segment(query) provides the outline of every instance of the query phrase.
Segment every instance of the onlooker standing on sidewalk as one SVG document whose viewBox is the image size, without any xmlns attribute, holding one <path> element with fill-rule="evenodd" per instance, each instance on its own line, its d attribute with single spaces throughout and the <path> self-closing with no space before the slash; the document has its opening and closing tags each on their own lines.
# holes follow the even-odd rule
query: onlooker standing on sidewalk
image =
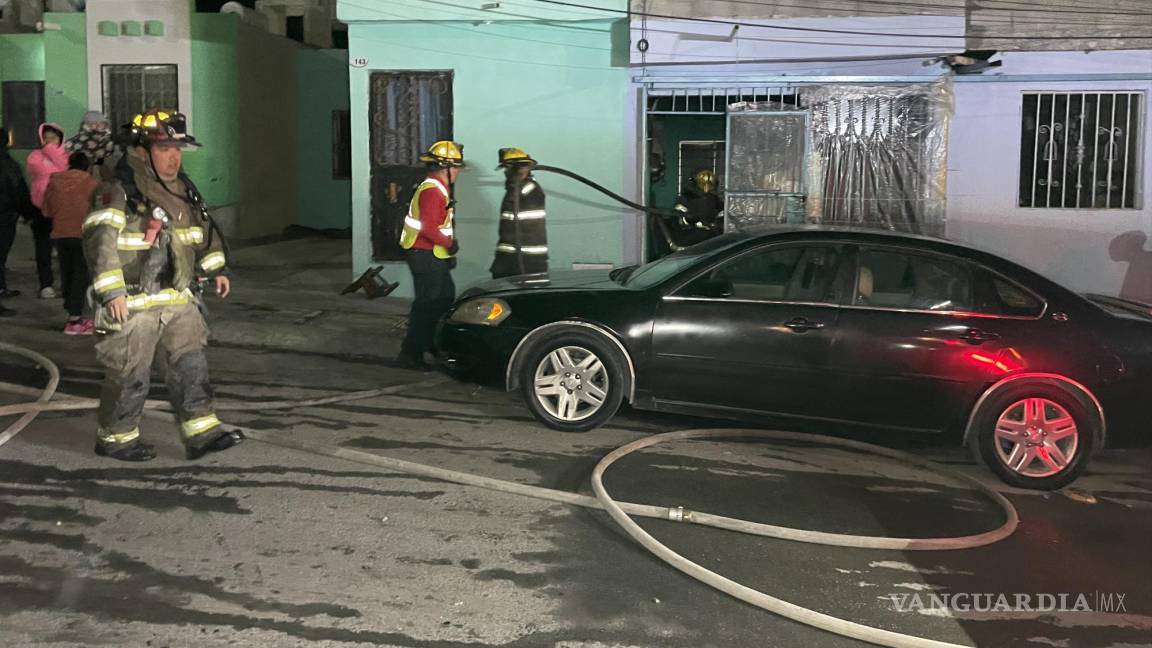
<svg viewBox="0 0 1152 648">
<path fill-rule="evenodd" d="M 94 177 L 106 181 L 114 178 L 116 164 L 124 153 L 116 144 L 105 115 L 98 111 L 88 111 L 84 117 L 78 133 L 65 142 L 64 147 L 68 153 L 81 152 L 86 154 L 91 164 L 90 171 Z"/>
<path fill-rule="evenodd" d="M 63 146 L 63 131 L 58 125 L 46 123 L 40 126 L 39 133 L 42 146 L 29 155 L 27 164 L 31 187 L 31 202 L 35 208 L 30 223 L 35 243 L 35 255 L 40 287 L 39 296 L 44 299 L 56 298 L 56 294 L 52 286 L 54 280 L 51 259 L 52 255 L 51 220 L 44 217 L 40 210 L 51 174 L 67 170 L 68 154 Z"/>
<path fill-rule="evenodd" d="M 84 152 L 76 151 L 69 158 L 69 170 L 55 174 L 51 177 L 43 199 L 42 209 L 44 216 L 52 221 L 51 237 L 55 241 L 59 257 L 62 293 L 64 298 L 64 307 L 68 314 L 68 321 L 64 328 L 64 333 L 70 335 L 92 335 L 95 326 L 91 319 L 83 317 L 86 292 L 91 282 L 83 252 L 82 225 L 88 214 L 92 196 L 99 183 L 89 172 L 90 164 L 88 156 Z"/>
<path fill-rule="evenodd" d="M 28 188 L 19 165 L 8 152 L 9 134 L 6 128 L 0 127 L 0 314 L 9 313 L 1 304 L 4 299 L 18 296 L 21 292 L 7 287 L 5 269 L 8 255 L 14 241 L 19 219 L 28 217 L 32 211 Z"/>
</svg>

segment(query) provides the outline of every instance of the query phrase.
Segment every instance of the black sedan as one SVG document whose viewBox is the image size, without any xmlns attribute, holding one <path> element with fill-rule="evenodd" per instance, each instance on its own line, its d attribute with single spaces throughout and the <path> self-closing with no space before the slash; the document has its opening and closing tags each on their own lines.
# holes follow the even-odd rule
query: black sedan
<svg viewBox="0 0 1152 648">
<path fill-rule="evenodd" d="M 586 431 L 608 422 L 625 399 L 639 409 L 725 417 L 845 423 L 870 429 L 951 433 L 1008 484 L 1027 488 L 1056 489 L 1075 479 L 1100 447 L 1147 442 L 1143 400 L 1152 396 L 1152 311 L 1148 305 L 1105 296 L 1077 294 L 998 256 L 942 240 L 876 231 L 794 228 L 727 234 L 642 266 L 603 271 L 571 271 L 485 282 L 464 291 L 438 329 L 438 349 L 448 366 L 461 371 L 498 370 L 509 390 L 520 389 L 535 418 L 558 431 Z"/>
</svg>

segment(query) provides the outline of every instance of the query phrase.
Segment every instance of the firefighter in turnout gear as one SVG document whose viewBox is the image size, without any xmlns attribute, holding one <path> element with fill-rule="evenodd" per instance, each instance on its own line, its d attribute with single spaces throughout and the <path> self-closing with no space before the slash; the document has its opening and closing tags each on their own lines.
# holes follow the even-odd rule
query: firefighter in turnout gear
<svg viewBox="0 0 1152 648">
<path fill-rule="evenodd" d="M 499 165 L 497 169 L 503 168 L 506 176 L 505 186 L 506 190 L 501 206 L 499 230 L 499 239 L 490 272 L 494 278 L 528 274 L 540 274 L 548 272 L 548 252 L 545 219 L 545 193 L 530 171 L 538 163 L 525 152 L 517 148 L 504 148 L 499 150 Z"/>
<path fill-rule="evenodd" d="M 459 248 L 454 235 L 454 186 L 459 170 L 465 166 L 461 145 L 452 141 L 437 141 L 419 158 L 428 169 L 426 178 L 418 185 L 412 198 L 399 243 L 406 252 L 406 260 L 413 278 L 414 298 L 409 316 L 407 333 L 396 362 L 404 368 L 429 369 L 423 354 L 431 352 L 437 322 L 449 309 L 455 297 L 455 288 L 451 275 Z"/>
<path fill-rule="evenodd" d="M 245 438 L 239 431 L 226 429 L 216 417 L 206 358 L 207 328 L 200 306 L 199 281 L 207 281 L 222 298 L 230 291 L 224 242 L 212 222 L 200 194 L 181 169 L 183 149 L 198 146 L 180 114 L 152 110 L 136 117 L 126 129 L 130 138 L 127 151 L 117 166 L 115 180 L 104 183 L 93 193 L 93 206 L 83 225 L 84 252 L 91 272 L 97 332 L 102 334 L 95 350 L 106 371 L 100 398 L 96 454 L 126 461 L 148 461 L 156 455 L 151 445 L 141 442 L 138 426 L 149 390 L 153 357 L 160 352 L 169 396 L 180 425 L 188 459 L 235 446 Z"/>
<path fill-rule="evenodd" d="M 677 239 L 683 245 L 692 245 L 722 233 L 723 229 L 723 201 L 715 192 L 715 173 L 705 168 L 696 172 L 690 182 L 678 197 L 674 209 L 679 213 Z"/>
</svg>

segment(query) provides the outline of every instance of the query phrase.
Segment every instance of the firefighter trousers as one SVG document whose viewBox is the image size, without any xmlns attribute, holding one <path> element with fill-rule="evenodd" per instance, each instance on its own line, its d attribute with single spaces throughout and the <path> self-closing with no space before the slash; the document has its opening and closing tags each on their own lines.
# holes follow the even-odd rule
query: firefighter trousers
<svg viewBox="0 0 1152 648">
<path fill-rule="evenodd" d="M 104 335 L 96 345 L 96 353 L 105 370 L 98 413 L 98 442 L 107 447 L 114 448 L 135 442 L 139 436 L 138 426 L 150 388 L 152 364 L 158 349 L 170 400 L 180 424 L 183 441 L 187 446 L 201 447 L 218 437 L 220 423 L 214 412 L 214 399 L 210 385 L 205 349 L 207 342 L 207 325 L 195 302 L 180 305 L 165 306 L 132 313 L 120 330 Z"/>
</svg>

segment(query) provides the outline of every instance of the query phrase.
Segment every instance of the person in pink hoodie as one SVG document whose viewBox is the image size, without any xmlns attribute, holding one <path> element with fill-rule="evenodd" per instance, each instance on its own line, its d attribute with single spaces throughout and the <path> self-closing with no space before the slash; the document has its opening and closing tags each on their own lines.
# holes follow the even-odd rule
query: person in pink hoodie
<svg viewBox="0 0 1152 648">
<path fill-rule="evenodd" d="M 29 222 L 35 242 L 35 256 L 40 287 L 39 296 L 44 299 L 51 299 L 57 297 L 53 287 L 54 280 L 52 266 L 52 241 L 51 237 L 52 221 L 44 216 L 41 209 L 51 175 L 68 170 L 68 153 L 64 147 L 64 133 L 60 127 L 51 123 L 43 123 L 39 129 L 41 147 L 30 154 L 27 159 L 27 166 L 30 183 L 31 200 L 34 207 L 33 214 Z"/>
</svg>

